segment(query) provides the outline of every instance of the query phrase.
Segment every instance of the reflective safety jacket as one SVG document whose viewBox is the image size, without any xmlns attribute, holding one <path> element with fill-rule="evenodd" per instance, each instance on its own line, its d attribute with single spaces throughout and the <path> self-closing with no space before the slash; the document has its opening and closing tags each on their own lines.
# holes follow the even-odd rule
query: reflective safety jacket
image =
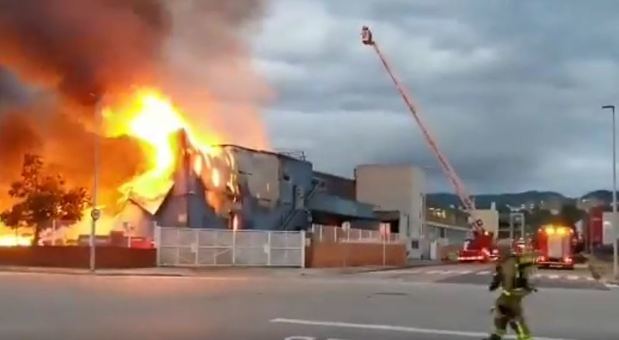
<svg viewBox="0 0 619 340">
<path fill-rule="evenodd" d="M 510 256 L 497 264 L 495 274 L 489 288 L 492 292 L 501 286 L 504 295 L 509 295 L 524 296 L 535 289 L 529 284 L 529 278 L 531 269 L 534 263 L 526 258 L 522 258 L 518 256 Z"/>
</svg>

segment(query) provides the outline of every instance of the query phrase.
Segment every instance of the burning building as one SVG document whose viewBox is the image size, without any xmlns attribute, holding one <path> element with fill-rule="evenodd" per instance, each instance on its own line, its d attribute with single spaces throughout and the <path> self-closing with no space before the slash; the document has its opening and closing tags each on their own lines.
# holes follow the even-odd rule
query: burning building
<svg viewBox="0 0 619 340">
<path fill-rule="evenodd" d="M 315 172 L 310 162 L 283 154 L 246 148 L 234 145 L 219 145 L 211 148 L 210 154 L 201 153 L 191 146 L 187 133 L 181 130 L 175 134 L 178 141 L 178 158 L 171 176 L 172 180 L 165 194 L 153 199 L 147 199 L 131 194 L 118 217 L 117 222 L 145 237 L 153 237 L 153 225 L 170 227 L 249 229 L 286 230 L 305 230 L 313 223 L 340 224 L 345 221 L 365 226 L 378 226 L 379 218 L 375 215 L 372 205 L 358 202 L 354 200 L 354 181 Z M 337 184 L 352 187 L 353 191 L 337 188 Z"/>
</svg>

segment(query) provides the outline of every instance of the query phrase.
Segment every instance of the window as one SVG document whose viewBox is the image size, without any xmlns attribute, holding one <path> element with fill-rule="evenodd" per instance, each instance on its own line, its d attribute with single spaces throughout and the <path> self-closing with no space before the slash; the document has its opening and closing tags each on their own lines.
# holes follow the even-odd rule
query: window
<svg viewBox="0 0 619 340">
<path fill-rule="evenodd" d="M 414 249 L 419 249 L 419 241 L 417 240 L 412 240 L 411 243 L 411 248 Z"/>
</svg>

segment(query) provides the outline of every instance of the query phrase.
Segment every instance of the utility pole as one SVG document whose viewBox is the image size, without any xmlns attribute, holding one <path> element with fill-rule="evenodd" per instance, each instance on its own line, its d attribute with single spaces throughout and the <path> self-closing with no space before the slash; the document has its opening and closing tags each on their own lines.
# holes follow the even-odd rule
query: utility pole
<svg viewBox="0 0 619 340">
<path fill-rule="evenodd" d="M 93 167 L 94 165 L 92 196 L 91 225 L 89 244 L 89 268 L 92 273 L 95 273 L 96 261 L 95 263 L 96 255 L 96 225 L 97 221 L 100 217 L 101 213 L 97 206 L 98 204 L 98 195 L 100 159 L 100 144 L 101 122 L 101 97 L 97 96 L 94 109 L 93 157 Z"/>
<path fill-rule="evenodd" d="M 612 214 L 613 212 L 612 224 L 613 234 L 612 232 L 613 250 L 613 274 L 615 279 L 619 278 L 618 250 L 617 240 L 618 238 L 617 213 L 617 191 L 616 168 L 616 132 L 615 105 L 606 105 L 601 107 L 604 109 L 610 109 L 612 113 L 612 151 L 613 155 L 612 158 L 613 180 L 612 203 Z"/>
</svg>

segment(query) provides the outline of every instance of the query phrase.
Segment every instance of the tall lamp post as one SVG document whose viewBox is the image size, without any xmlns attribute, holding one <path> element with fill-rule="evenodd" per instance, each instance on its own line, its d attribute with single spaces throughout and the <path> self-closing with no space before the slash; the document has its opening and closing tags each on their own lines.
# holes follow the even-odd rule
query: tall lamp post
<svg viewBox="0 0 619 340">
<path fill-rule="evenodd" d="M 604 105 L 601 109 L 610 109 L 612 113 L 612 127 L 613 145 L 612 149 L 613 155 L 612 162 L 613 160 L 613 177 L 612 206 L 612 210 L 613 216 L 612 221 L 612 225 L 613 233 L 612 231 L 613 247 L 613 275 L 616 280 L 619 276 L 618 254 L 617 243 L 617 237 L 618 231 L 616 218 L 617 210 L 617 191 L 616 168 L 616 146 L 615 105 Z"/>
<path fill-rule="evenodd" d="M 101 115 L 101 97 L 93 94 L 95 98 L 94 115 L 93 153 L 93 167 L 94 165 L 92 196 L 91 225 L 89 244 L 90 251 L 89 256 L 89 270 L 94 273 L 96 265 L 95 266 L 96 246 L 96 227 L 97 221 L 100 217 L 101 213 L 97 206 L 98 202 L 99 171 L 100 155 L 100 151 Z"/>
</svg>

